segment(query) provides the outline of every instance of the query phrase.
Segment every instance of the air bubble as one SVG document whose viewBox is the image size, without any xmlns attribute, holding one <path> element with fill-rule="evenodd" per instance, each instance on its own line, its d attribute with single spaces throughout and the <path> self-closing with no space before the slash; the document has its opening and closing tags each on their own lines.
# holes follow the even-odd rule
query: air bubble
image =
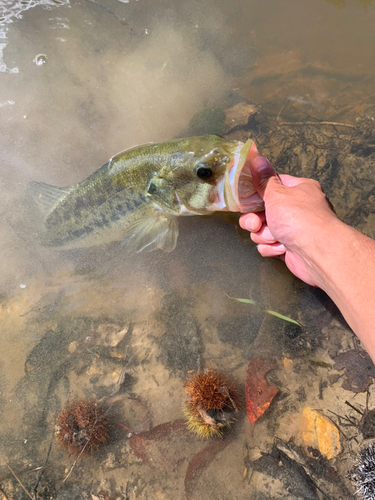
<svg viewBox="0 0 375 500">
<path fill-rule="evenodd" d="M 47 63 L 47 56 L 44 54 L 38 54 L 33 60 L 34 63 L 38 66 L 40 66 L 46 63 Z"/>
</svg>

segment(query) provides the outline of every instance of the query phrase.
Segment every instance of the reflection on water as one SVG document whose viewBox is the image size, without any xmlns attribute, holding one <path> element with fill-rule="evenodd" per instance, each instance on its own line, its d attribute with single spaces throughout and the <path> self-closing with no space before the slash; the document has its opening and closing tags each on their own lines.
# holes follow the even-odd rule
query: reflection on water
<svg viewBox="0 0 375 500">
<path fill-rule="evenodd" d="M 0 244 L 0 494 L 7 498 L 29 498 L 8 468 L 8 464 L 31 495 L 52 440 L 53 444 L 35 498 L 146 499 L 198 498 L 319 499 L 321 494 L 334 499 L 352 498 L 353 489 L 345 476 L 363 439 L 351 403 L 363 412 L 367 404 L 363 391 L 370 390 L 369 407 L 373 407 L 372 367 L 328 298 L 294 279 L 280 262 L 264 261 L 230 218 L 183 219 L 175 252 L 131 255 L 120 244 L 59 252 L 39 246 L 25 220 L 27 183 L 34 180 L 64 187 L 81 181 L 119 151 L 138 144 L 221 128 L 226 137 L 239 140 L 255 139 L 261 152 L 268 155 L 279 171 L 318 178 L 343 219 L 374 237 L 372 162 L 374 157 L 373 24 L 375 10 L 371 2 L 353 1 L 225 2 L 77 1 L 9 2 L 1 3 L 0 52 L 1 235 Z M 223 440 L 199 441 L 183 425 L 184 384 L 190 373 L 211 367 L 225 371 L 238 385 L 244 398 L 268 409 L 251 425 L 244 409 Z M 53 440 L 56 417 L 68 402 L 85 398 L 99 400 L 109 410 L 109 443 L 87 458 L 70 456 Z M 263 307 L 300 321 L 302 328 L 264 313 Z M 231 300 L 228 296 L 255 300 L 262 308 Z M 339 437 L 329 446 L 321 429 Z M 321 424 L 307 427 L 316 409 Z M 313 125 L 324 120 L 337 125 Z"/>
</svg>

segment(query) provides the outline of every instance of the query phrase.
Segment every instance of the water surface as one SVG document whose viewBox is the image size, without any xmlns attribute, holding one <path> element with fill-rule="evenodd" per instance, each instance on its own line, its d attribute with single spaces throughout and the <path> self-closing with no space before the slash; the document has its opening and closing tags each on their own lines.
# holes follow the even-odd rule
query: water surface
<svg viewBox="0 0 375 500">
<path fill-rule="evenodd" d="M 109 407 L 112 420 L 138 432 L 181 419 L 185 380 L 192 372 L 212 366 L 228 373 L 243 391 L 248 360 L 261 357 L 276 362 L 269 376 L 280 392 L 252 430 L 244 412 L 221 446 L 209 448 L 202 463 L 197 453 L 214 442 L 202 442 L 177 426 L 158 441 L 143 435 L 149 451 L 131 445 L 126 429 L 113 423 L 110 442 L 95 455 L 78 460 L 68 479 L 62 483 L 74 461 L 55 441 L 38 490 L 38 498 L 150 498 L 264 499 L 320 498 L 318 486 L 333 499 L 351 498 L 352 487 L 344 476 L 362 440 L 355 426 L 340 435 L 342 453 L 329 464 L 335 468 L 335 480 L 329 480 L 311 464 L 303 469 L 301 459 L 288 462 L 273 439 L 294 442 L 306 460 L 311 458 L 303 440 L 303 409 L 311 406 L 326 416 L 352 414 L 344 400 L 353 398 L 364 409 L 366 384 L 355 385 L 349 366 L 335 367 L 336 356 L 359 347 L 330 300 L 294 279 L 281 263 L 262 260 L 248 238 L 222 217 L 184 220 L 175 252 L 131 255 L 121 245 L 63 252 L 40 247 L 24 219 L 27 212 L 26 185 L 32 180 L 66 187 L 82 180 L 118 152 L 138 144 L 171 139 L 184 133 L 194 115 L 210 107 L 227 111 L 238 103 L 252 103 L 259 112 L 246 122 L 224 132 L 235 139 L 255 138 L 261 152 L 268 155 L 279 171 L 319 178 L 342 219 L 375 237 L 373 202 L 374 31 L 375 10 L 372 1 L 265 1 L 195 2 L 138 0 L 9 2 L 0 4 L 0 192 L 0 313 L 1 317 L 0 356 L 0 485 L 8 498 L 28 498 L 5 465 L 9 464 L 29 492 L 36 483 L 36 469 L 44 464 L 57 415 L 68 401 L 83 397 L 103 400 Z M 296 319 L 304 325 L 301 330 L 254 307 L 232 301 L 228 296 L 254 299 L 264 307 Z M 323 120 L 358 127 L 288 125 L 279 123 Z M 284 461 L 285 475 L 276 468 L 279 461 Z M 188 474 L 196 466 L 200 474 Z"/>
</svg>

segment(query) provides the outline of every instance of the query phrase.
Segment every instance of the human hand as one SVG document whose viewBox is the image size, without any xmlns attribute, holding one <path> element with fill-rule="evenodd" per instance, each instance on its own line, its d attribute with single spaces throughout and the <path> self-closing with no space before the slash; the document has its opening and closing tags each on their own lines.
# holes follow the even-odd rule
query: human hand
<svg viewBox="0 0 375 500">
<path fill-rule="evenodd" d="M 241 228 L 251 231 L 251 238 L 258 246 L 258 250 L 263 257 L 277 257 L 282 259 L 293 274 L 310 285 L 323 287 L 324 278 L 319 272 L 319 246 L 328 244 L 327 237 L 337 224 L 342 224 L 332 210 L 326 197 L 317 181 L 311 179 L 299 178 L 287 175 L 278 176 L 266 158 L 262 157 L 255 157 L 250 163 L 254 185 L 265 204 L 265 211 L 258 213 L 250 213 L 242 215 L 240 219 Z"/>
</svg>

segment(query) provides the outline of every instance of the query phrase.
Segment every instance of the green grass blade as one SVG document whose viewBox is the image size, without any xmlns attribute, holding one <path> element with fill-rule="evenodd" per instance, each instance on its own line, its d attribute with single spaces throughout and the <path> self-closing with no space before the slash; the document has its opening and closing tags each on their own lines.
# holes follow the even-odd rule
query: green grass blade
<svg viewBox="0 0 375 500">
<path fill-rule="evenodd" d="M 294 320 L 291 318 L 271 310 L 264 310 L 260 304 L 255 301 L 250 299 L 236 298 L 232 297 L 225 293 L 226 296 L 231 299 L 239 302 L 248 304 L 256 306 L 260 308 L 267 313 L 285 321 L 295 324 L 302 328 L 302 326 L 298 321 Z"/>
<path fill-rule="evenodd" d="M 332 366 L 332 365 L 328 363 L 318 360 L 313 359 L 311 358 L 307 358 L 308 362 L 310 362 L 310 363 L 320 367 L 330 368 L 331 370 Z"/>
<path fill-rule="evenodd" d="M 271 310 L 266 310 L 264 311 L 270 314 L 284 320 L 297 325 L 300 327 L 302 327 L 302 325 L 298 322 L 289 317 L 286 316 Z"/>
<path fill-rule="evenodd" d="M 260 304 L 250 299 L 236 298 L 228 296 L 230 295 L 225 294 L 227 297 L 233 300 L 235 300 L 239 302 L 254 305 L 260 307 L 261 307 Z"/>
</svg>

